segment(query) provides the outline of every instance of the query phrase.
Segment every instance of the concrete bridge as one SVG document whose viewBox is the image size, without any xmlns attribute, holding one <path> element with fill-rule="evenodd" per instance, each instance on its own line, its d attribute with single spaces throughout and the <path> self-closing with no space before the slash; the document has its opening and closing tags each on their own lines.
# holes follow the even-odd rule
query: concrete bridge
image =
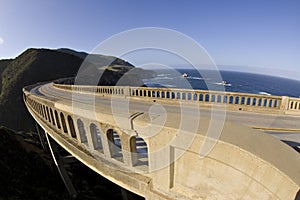
<svg viewBox="0 0 300 200">
<path fill-rule="evenodd" d="M 27 87 L 23 89 L 24 101 L 30 113 L 45 132 L 49 142 L 51 138 L 78 160 L 104 177 L 124 188 L 149 200 L 190 199 L 275 199 L 286 200 L 299 198 L 300 180 L 300 154 L 295 150 L 300 143 L 300 99 L 298 98 L 197 90 L 138 87 L 124 87 L 84 86 L 49 83 Z M 66 177 L 63 178 L 71 193 L 74 189 Z M 295 145 L 294 149 L 286 144 L 289 142 Z M 50 145 L 54 154 L 54 148 Z"/>
</svg>

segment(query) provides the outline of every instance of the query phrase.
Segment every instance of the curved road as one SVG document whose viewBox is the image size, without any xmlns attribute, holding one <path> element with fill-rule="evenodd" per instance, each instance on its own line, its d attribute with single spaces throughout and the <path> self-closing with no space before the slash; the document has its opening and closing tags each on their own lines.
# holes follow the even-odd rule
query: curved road
<svg viewBox="0 0 300 200">
<path fill-rule="evenodd" d="M 210 109 L 199 104 L 199 108 L 195 104 L 179 103 L 175 101 L 171 103 L 159 103 L 151 101 L 145 101 L 132 98 L 116 97 L 112 98 L 108 96 L 104 96 L 87 94 L 80 94 L 78 93 L 74 94 L 70 91 L 61 90 L 53 87 L 52 83 L 35 87 L 30 92 L 45 96 L 48 98 L 58 101 L 62 100 L 75 102 L 78 101 L 82 102 L 88 105 L 95 104 L 100 107 L 111 107 L 114 113 L 135 113 L 152 112 L 154 115 L 157 110 L 157 115 L 163 115 L 165 111 L 167 113 L 172 113 L 188 115 L 196 117 L 207 117 L 211 119 L 221 119 L 249 127 L 257 129 L 265 133 L 270 134 L 285 142 L 291 146 L 300 146 L 300 116 L 284 115 L 259 113 L 240 111 L 231 111 L 218 108 L 213 110 L 213 114 Z"/>
</svg>

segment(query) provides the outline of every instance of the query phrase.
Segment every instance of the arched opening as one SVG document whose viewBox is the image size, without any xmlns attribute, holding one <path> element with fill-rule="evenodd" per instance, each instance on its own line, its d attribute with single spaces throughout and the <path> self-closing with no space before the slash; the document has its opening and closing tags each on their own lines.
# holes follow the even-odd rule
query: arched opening
<svg viewBox="0 0 300 200">
<path fill-rule="evenodd" d="M 120 138 L 118 134 L 115 130 L 111 129 L 110 128 L 107 132 L 107 137 L 108 141 L 109 149 L 111 156 L 111 157 L 123 162 L 122 146 L 121 143 Z"/>
<path fill-rule="evenodd" d="M 209 94 L 206 94 L 205 97 L 205 102 L 209 102 L 210 100 Z"/>
<path fill-rule="evenodd" d="M 233 100 L 234 102 L 234 97 L 232 96 L 230 96 L 229 99 L 229 104 L 233 104 L 234 103 Z"/>
<path fill-rule="evenodd" d="M 134 163 L 133 164 L 134 166 L 143 165 L 149 166 L 148 165 L 148 149 L 147 144 L 144 140 L 144 139 L 138 136 L 134 136 L 130 138 L 130 146 L 132 159 Z"/>
<path fill-rule="evenodd" d="M 273 101 L 271 98 L 269 101 L 269 103 L 268 107 L 272 107 Z"/>
<path fill-rule="evenodd" d="M 260 97 L 258 100 L 258 106 L 262 106 L 262 99 Z"/>
<path fill-rule="evenodd" d="M 226 94 L 223 98 L 223 103 L 228 103 L 228 96 Z"/>
<path fill-rule="evenodd" d="M 54 125 L 55 127 L 55 123 L 53 113 L 53 111 L 50 107 L 50 114 L 53 126 Z"/>
<path fill-rule="evenodd" d="M 67 133 L 68 132 L 66 124 L 64 115 L 62 114 L 64 113 L 60 113 L 61 122 L 63 129 L 64 133 Z"/>
<path fill-rule="evenodd" d="M 50 115 L 49 112 L 49 108 L 46 106 L 47 115 L 49 123 L 50 122 L 51 123 Z"/>
<path fill-rule="evenodd" d="M 211 95 L 211 102 L 215 102 L 215 95 Z"/>
<path fill-rule="evenodd" d="M 290 104 L 290 109 L 293 109 L 294 103 L 293 105 L 293 100 Z"/>
<path fill-rule="evenodd" d="M 198 97 L 198 96 L 195 92 L 193 95 L 193 100 L 196 101 L 197 101 Z"/>
<path fill-rule="evenodd" d="M 190 93 L 188 93 L 187 98 L 187 100 L 192 100 L 192 94 Z"/>
<path fill-rule="evenodd" d="M 90 125 L 90 130 L 92 138 L 93 146 L 94 150 L 95 150 L 99 151 L 103 153 L 103 149 L 101 135 L 99 128 L 93 123 L 91 124 Z"/>
<path fill-rule="evenodd" d="M 77 121 L 77 125 L 79 133 L 81 143 L 85 143 L 86 145 L 87 141 L 88 143 L 86 133 L 84 125 L 85 124 L 81 121 L 83 120 L 78 119 Z"/>
<path fill-rule="evenodd" d="M 251 103 L 251 98 L 249 96 L 247 99 L 247 103 L 245 104 L 250 105 Z"/>
<path fill-rule="evenodd" d="M 238 96 L 236 97 L 235 98 L 235 104 L 240 104 L 240 103 L 239 100 L 240 102 L 240 97 Z"/>
<path fill-rule="evenodd" d="M 175 99 L 175 92 L 172 92 L 172 99 Z"/>
<path fill-rule="evenodd" d="M 156 97 L 156 92 L 154 91 L 152 91 L 152 97 Z"/>
<path fill-rule="evenodd" d="M 263 103 L 263 107 L 267 107 L 267 105 L 268 99 L 264 99 Z"/>
<path fill-rule="evenodd" d="M 181 99 L 184 100 L 186 100 L 186 93 L 183 92 L 182 95 Z"/>
<path fill-rule="evenodd" d="M 245 105 L 246 103 L 245 104 L 246 100 L 246 97 L 242 97 L 241 100 L 241 105 Z"/>
<path fill-rule="evenodd" d="M 199 101 L 204 101 L 204 96 L 205 95 L 201 94 L 199 96 Z"/>
<path fill-rule="evenodd" d="M 170 92 L 166 92 L 166 98 L 168 98 L 169 100 L 170 96 Z"/>
<path fill-rule="evenodd" d="M 58 129 L 61 129 L 61 126 L 59 120 L 58 114 L 56 110 L 55 109 L 54 113 L 56 121 L 56 122 Z"/>
<path fill-rule="evenodd" d="M 274 104 L 273 104 L 275 108 L 278 106 L 278 101 L 276 100 L 274 100 Z"/>
<path fill-rule="evenodd" d="M 221 103 L 222 99 L 221 95 L 218 95 L 217 98 L 217 102 L 220 103 Z"/>
<path fill-rule="evenodd" d="M 46 110 L 44 104 L 43 106 L 44 117 L 47 121 L 48 120 Z"/>
<path fill-rule="evenodd" d="M 72 138 L 76 138 L 76 133 L 73 120 L 71 116 L 67 115 L 69 116 L 67 118 L 70 131 L 71 135 Z"/>
</svg>

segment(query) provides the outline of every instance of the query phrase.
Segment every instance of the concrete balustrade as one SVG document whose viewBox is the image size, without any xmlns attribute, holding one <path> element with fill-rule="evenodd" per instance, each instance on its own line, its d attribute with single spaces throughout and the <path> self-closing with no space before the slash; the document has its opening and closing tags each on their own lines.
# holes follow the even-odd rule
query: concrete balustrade
<svg viewBox="0 0 300 200">
<path fill-rule="evenodd" d="M 139 166 L 138 169 L 147 170 L 148 162 L 148 158 L 147 153 L 148 149 L 147 144 L 143 138 L 124 132 L 112 125 L 106 124 L 105 126 L 96 121 L 75 115 L 69 111 L 56 108 L 54 104 L 46 99 L 41 99 L 35 96 L 29 95 L 23 97 L 27 106 L 34 114 L 34 116 L 39 117 L 35 119 L 42 122 L 48 127 L 64 136 L 70 137 L 74 142 L 82 144 L 82 147 L 98 155 L 102 154 L 109 158 L 114 159 L 127 164 L 127 166 Z M 142 148 L 144 148 L 143 152 L 138 151 Z M 135 157 L 131 158 L 131 153 Z M 139 161 L 142 157 L 143 162 Z M 122 150 L 125 150 L 125 156 L 124 154 Z M 138 141 L 139 145 L 136 145 Z"/>
<path fill-rule="evenodd" d="M 78 92 L 98 94 L 99 95 L 108 95 L 138 98 L 142 100 L 147 100 L 164 101 L 168 102 L 177 101 L 188 103 L 199 103 L 202 105 L 225 105 L 227 109 L 251 111 L 256 111 L 286 114 L 300 114 L 300 98 L 294 98 L 256 94 L 241 93 L 233 92 L 226 92 L 201 90 L 166 88 L 137 87 L 119 86 L 83 86 L 75 85 L 53 84 L 57 89 L 70 90 Z"/>
<path fill-rule="evenodd" d="M 289 105 L 289 110 L 300 110 L 300 99 L 298 98 L 290 98 Z"/>
</svg>

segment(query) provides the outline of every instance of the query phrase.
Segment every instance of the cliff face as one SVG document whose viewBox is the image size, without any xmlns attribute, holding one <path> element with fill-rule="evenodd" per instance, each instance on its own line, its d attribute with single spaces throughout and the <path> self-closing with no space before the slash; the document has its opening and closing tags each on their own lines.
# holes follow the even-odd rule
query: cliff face
<svg viewBox="0 0 300 200">
<path fill-rule="evenodd" d="M 120 187 L 107 180 L 96 173 L 79 162 L 74 164 L 69 168 L 67 169 L 78 195 L 76 199 L 72 198 L 68 193 L 62 181 L 50 154 L 41 150 L 36 139 L 37 136 L 33 133 L 17 133 L 4 127 L 0 126 L 0 195 L 0 199 L 10 200 L 23 199 L 36 199 L 51 200 L 55 199 L 66 200 L 75 200 L 88 199 L 92 200 L 97 199 L 122 199 Z"/>
<path fill-rule="evenodd" d="M 55 167 L 50 154 L 41 150 L 38 138 L 35 133 L 35 123 L 24 105 L 22 97 L 22 88 L 40 82 L 45 82 L 52 81 L 57 79 L 76 76 L 79 69 L 87 56 L 93 59 L 88 59 L 87 63 L 89 67 L 85 69 L 84 75 L 87 80 L 96 75 L 102 75 L 97 84 L 102 85 L 110 85 L 123 84 L 128 85 L 141 86 L 143 76 L 149 74 L 141 69 L 137 69 L 129 63 L 121 59 L 110 56 L 98 55 L 89 55 L 83 52 L 77 52 L 70 49 L 60 49 L 56 50 L 42 49 L 28 49 L 19 56 L 14 59 L 6 60 L 0 60 L 0 171 L 0 199 L 14 200 L 17 199 L 59 199 L 66 200 L 71 199 Z M 103 178 L 79 162 L 68 169 L 68 171 L 75 187 L 79 194 L 77 199 L 117 199 L 121 199 L 120 188 L 111 182 Z M 2 127 L 1 125 L 11 128 L 9 129 Z M 86 80 L 83 84 L 89 84 Z M 11 129 L 17 130 L 20 132 L 16 132 Z"/>
<path fill-rule="evenodd" d="M 39 199 L 43 196 L 48 196 L 44 199 L 55 199 L 60 197 L 58 196 L 67 196 L 63 185 L 56 171 L 44 163 L 40 155 L 32 151 L 25 150 L 24 140 L 22 143 L 22 138 L 12 131 L 0 126 L 0 172 L 0 196 L 4 199 Z"/>
<path fill-rule="evenodd" d="M 5 69 L 1 74 L 1 83 L 0 106 L 0 124 L 16 130 L 28 130 L 32 129 L 34 123 L 24 105 L 22 98 L 22 89 L 24 86 L 33 84 L 39 82 L 51 81 L 51 80 L 66 76 L 74 76 L 82 63 L 82 59 L 74 55 L 46 49 L 29 49 L 11 61 L 5 68 Z"/>
<path fill-rule="evenodd" d="M 121 83 L 129 85 L 141 86 L 143 83 L 141 79 L 136 74 L 132 75 L 125 74 L 135 68 L 134 66 L 124 60 L 110 56 L 98 55 L 89 55 L 83 52 L 78 52 L 68 49 L 60 49 L 56 50 L 44 49 L 28 49 L 19 56 L 11 60 L 0 60 L 0 124 L 16 130 L 34 130 L 34 122 L 25 107 L 22 98 L 22 87 L 34 84 L 38 82 L 46 82 L 65 77 L 75 77 L 86 56 L 90 56 L 87 62 L 89 66 L 84 74 L 85 85 L 89 83 L 87 80 L 94 76 L 100 77 L 99 74 L 103 74 L 98 83 L 100 85 L 116 85 L 119 81 L 120 78 L 124 76 L 127 81 Z"/>
</svg>

